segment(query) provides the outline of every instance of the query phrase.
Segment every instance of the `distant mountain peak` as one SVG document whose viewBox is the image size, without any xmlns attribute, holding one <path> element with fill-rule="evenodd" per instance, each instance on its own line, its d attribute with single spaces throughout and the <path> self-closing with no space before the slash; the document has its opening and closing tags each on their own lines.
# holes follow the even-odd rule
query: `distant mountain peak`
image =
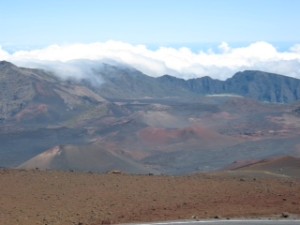
<svg viewBox="0 0 300 225">
<path fill-rule="evenodd" d="M 232 78 L 239 77 L 268 77 L 273 76 L 271 77 L 277 76 L 275 77 L 291 78 L 283 75 L 282 75 L 274 73 L 264 71 L 256 70 L 243 70 L 245 71 L 240 71 L 236 73 L 232 76 Z"/>
<path fill-rule="evenodd" d="M 17 67 L 15 65 L 7 61 L 3 60 L 4 61 L 0 61 L 0 69 L 8 68 Z"/>
<path fill-rule="evenodd" d="M 166 75 L 163 75 L 157 78 L 162 79 L 167 79 L 172 80 L 170 79 L 177 80 L 184 80 L 184 79 L 172 76 L 173 75 L 164 74 Z"/>
</svg>

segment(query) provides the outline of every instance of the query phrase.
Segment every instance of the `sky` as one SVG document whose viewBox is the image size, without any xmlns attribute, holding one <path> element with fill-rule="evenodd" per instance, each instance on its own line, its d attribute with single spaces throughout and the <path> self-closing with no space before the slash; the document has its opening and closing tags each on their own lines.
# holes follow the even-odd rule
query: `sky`
<svg viewBox="0 0 300 225">
<path fill-rule="evenodd" d="M 100 60 L 104 58 L 112 58 L 117 61 L 130 64 L 150 75 L 157 76 L 167 73 L 185 78 L 198 77 L 209 75 L 219 79 L 226 79 L 236 71 L 244 69 L 260 69 L 300 78 L 300 31 L 298 23 L 300 19 L 300 1 L 296 0 L 42 0 L 2 0 L 0 8 L 0 60 L 8 60 L 16 63 L 29 65 L 34 62 L 60 61 L 64 62 L 75 59 L 83 59 Z"/>
</svg>

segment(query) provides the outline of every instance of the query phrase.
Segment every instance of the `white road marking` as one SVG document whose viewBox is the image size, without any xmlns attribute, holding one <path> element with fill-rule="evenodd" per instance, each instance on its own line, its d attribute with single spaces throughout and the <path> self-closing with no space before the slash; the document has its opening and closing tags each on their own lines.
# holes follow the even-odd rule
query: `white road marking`
<svg viewBox="0 0 300 225">
<path fill-rule="evenodd" d="M 230 219 L 228 220 L 202 220 L 196 221 L 198 220 L 186 221 L 175 221 L 159 222 L 149 223 L 145 223 L 125 224 L 128 225 L 164 225 L 183 224 L 228 224 L 228 225 L 232 223 L 233 224 L 239 223 L 240 225 L 241 223 L 248 224 L 258 224 L 256 223 L 265 224 L 275 224 L 273 225 L 279 224 L 277 225 L 285 224 L 289 225 L 293 224 L 294 225 L 298 224 L 300 225 L 300 220 L 266 220 L 262 219 L 252 220 L 244 220 Z"/>
</svg>

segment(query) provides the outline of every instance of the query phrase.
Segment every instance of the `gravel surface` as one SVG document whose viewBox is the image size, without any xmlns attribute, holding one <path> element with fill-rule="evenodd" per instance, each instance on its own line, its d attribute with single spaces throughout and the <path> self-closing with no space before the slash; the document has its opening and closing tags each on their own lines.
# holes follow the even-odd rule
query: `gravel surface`
<svg viewBox="0 0 300 225">
<path fill-rule="evenodd" d="M 240 217 L 251 218 L 259 217 L 286 218 L 296 217 L 300 215 L 300 180 L 293 178 L 265 176 L 253 174 L 233 173 L 203 174 L 177 177 L 167 176 L 147 176 L 116 174 L 100 174 L 68 172 L 12 170 L 0 170 L 0 224 L 7 225 L 91 225 L 125 223 L 189 219 L 234 218 Z"/>
</svg>

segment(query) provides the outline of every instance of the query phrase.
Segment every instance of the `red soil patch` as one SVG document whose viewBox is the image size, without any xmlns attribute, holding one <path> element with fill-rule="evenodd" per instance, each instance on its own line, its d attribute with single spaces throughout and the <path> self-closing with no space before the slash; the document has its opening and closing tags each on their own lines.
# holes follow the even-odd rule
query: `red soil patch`
<svg viewBox="0 0 300 225">
<path fill-rule="evenodd" d="M 152 144 L 169 144 L 173 143 L 186 141 L 190 139 L 204 140 L 208 142 L 220 139 L 220 136 L 222 139 L 222 135 L 218 134 L 218 133 L 211 130 L 210 129 L 199 126 L 194 126 L 196 127 L 190 127 L 179 129 L 174 129 L 158 128 L 148 127 L 142 130 L 138 133 L 139 136 L 144 142 Z"/>
<path fill-rule="evenodd" d="M 40 104 L 38 105 L 33 105 L 28 107 L 24 109 L 16 115 L 16 119 L 17 121 L 21 121 L 25 119 L 35 119 L 37 116 L 45 114 L 48 112 L 48 106 L 45 104 Z"/>
<path fill-rule="evenodd" d="M 300 181 L 295 179 L 266 177 L 251 175 L 246 175 L 242 173 L 186 176 L 182 177 L 156 176 L 133 176 L 120 174 L 116 175 L 102 175 L 94 174 L 32 171 L 0 171 L 0 224 L 20 224 L 24 225 L 43 224 L 57 225 L 62 224 L 70 224 L 97 225 L 105 223 L 119 223 L 145 221 L 155 221 L 200 218 L 213 218 L 217 216 L 221 218 L 234 217 L 260 217 L 280 215 L 284 212 L 300 215 Z"/>
</svg>

